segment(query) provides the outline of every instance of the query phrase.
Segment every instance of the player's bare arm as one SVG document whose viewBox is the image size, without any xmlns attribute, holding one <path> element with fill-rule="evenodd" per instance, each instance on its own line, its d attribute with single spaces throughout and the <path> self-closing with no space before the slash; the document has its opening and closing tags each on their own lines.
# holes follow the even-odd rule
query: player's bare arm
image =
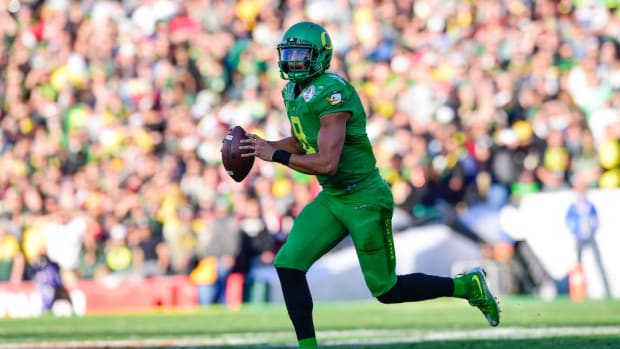
<svg viewBox="0 0 620 349">
<path fill-rule="evenodd" d="M 253 152 L 245 154 L 241 156 L 255 156 L 267 161 L 273 161 L 274 152 L 278 149 L 288 151 L 292 154 L 288 162 L 289 167 L 300 172 L 313 175 L 333 175 L 337 172 L 338 164 L 346 136 L 346 127 L 347 123 L 350 118 L 350 113 L 346 112 L 339 112 L 322 116 L 320 130 L 318 134 L 318 151 L 313 154 L 302 154 L 296 149 L 291 149 L 296 151 L 292 152 L 287 149 L 276 147 L 277 142 L 268 142 L 253 134 L 248 134 L 249 138 L 241 142 L 246 143 L 243 147 L 245 149 L 253 149 Z M 301 146 L 294 137 L 290 137 L 294 139 L 295 146 L 301 148 Z M 287 146 L 293 145 L 290 143 L 283 144 Z"/>
<path fill-rule="evenodd" d="M 304 155 L 295 154 L 291 156 L 288 166 L 291 168 L 300 172 L 312 175 L 326 175 L 331 176 L 336 174 L 346 135 L 346 125 L 351 116 L 350 112 L 340 112 L 336 113 L 328 114 L 322 116 L 317 141 L 318 149 L 317 153 Z"/>
<path fill-rule="evenodd" d="M 305 154 L 303 148 L 297 139 L 293 136 L 274 141 L 268 141 L 257 135 L 252 133 L 247 133 L 248 138 L 240 141 L 240 142 L 246 144 L 239 147 L 239 149 L 251 149 L 256 150 L 251 153 L 241 154 L 242 157 L 256 156 L 267 161 L 272 161 L 271 157 L 265 158 L 257 154 L 265 154 L 265 156 L 272 154 L 277 148 L 295 154 Z"/>
<path fill-rule="evenodd" d="M 274 149 L 281 149 L 289 152 L 295 154 L 303 154 L 305 153 L 303 148 L 299 142 L 296 137 L 292 136 L 290 137 L 284 138 L 280 140 L 274 141 L 267 141 L 272 145 Z M 291 129 L 291 135 L 293 132 Z"/>
<path fill-rule="evenodd" d="M 288 137 L 275 141 L 268 141 L 257 135 L 252 133 L 247 133 L 248 138 L 240 141 L 241 143 L 246 144 L 239 147 L 239 149 L 245 149 L 254 150 L 251 152 L 241 154 L 242 157 L 256 156 L 266 161 L 272 161 L 272 156 L 276 149 L 281 149 L 293 154 L 303 154 L 304 151 L 301 145 L 294 136 Z"/>
</svg>

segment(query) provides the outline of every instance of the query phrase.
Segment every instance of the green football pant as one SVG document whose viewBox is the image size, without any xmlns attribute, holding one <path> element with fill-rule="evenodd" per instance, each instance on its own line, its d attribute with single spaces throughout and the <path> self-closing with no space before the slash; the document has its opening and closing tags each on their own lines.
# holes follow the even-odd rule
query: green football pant
<svg viewBox="0 0 620 349">
<path fill-rule="evenodd" d="M 276 267 L 298 269 L 306 272 L 312 264 L 336 245 L 349 233 L 353 241 L 366 284 L 374 297 L 381 295 L 393 287 L 397 279 L 395 272 L 395 254 L 392 236 L 391 221 L 394 205 L 392 194 L 388 185 L 382 180 L 376 184 L 346 195 L 333 196 L 323 191 L 301 211 L 295 222 L 286 242 L 279 251 L 274 262 Z"/>
</svg>

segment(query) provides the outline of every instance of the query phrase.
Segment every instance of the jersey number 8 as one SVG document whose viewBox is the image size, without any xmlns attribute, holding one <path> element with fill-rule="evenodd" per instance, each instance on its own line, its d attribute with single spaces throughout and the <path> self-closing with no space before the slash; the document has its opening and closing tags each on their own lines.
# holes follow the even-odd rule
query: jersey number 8
<svg viewBox="0 0 620 349">
<path fill-rule="evenodd" d="M 291 116 L 291 122 L 294 134 L 306 152 L 306 154 L 311 154 L 316 153 L 316 149 L 310 145 L 307 139 L 302 127 L 300 118 L 297 116 Z"/>
</svg>

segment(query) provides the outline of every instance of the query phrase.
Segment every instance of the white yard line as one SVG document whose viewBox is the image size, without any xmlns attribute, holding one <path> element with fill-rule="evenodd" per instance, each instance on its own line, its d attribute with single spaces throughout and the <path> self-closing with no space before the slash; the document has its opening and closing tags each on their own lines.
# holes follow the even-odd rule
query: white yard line
<svg viewBox="0 0 620 349">
<path fill-rule="evenodd" d="M 604 326 L 600 327 L 546 327 L 542 328 L 504 327 L 484 329 L 462 330 L 366 330 L 318 331 L 318 337 L 324 347 L 336 347 L 344 345 L 369 344 L 377 345 L 382 344 L 411 343 L 435 341 L 478 339 L 520 339 L 545 338 L 563 336 L 573 336 L 580 337 L 591 336 L 620 335 L 620 326 Z M 267 348 L 273 346 L 280 347 L 284 345 L 268 345 L 264 343 L 283 342 L 289 341 L 294 336 L 289 332 L 258 332 L 241 334 L 225 334 L 215 337 L 208 337 L 177 339 L 112 340 L 79 341 L 63 341 L 44 343 L 8 343 L 0 344 L 0 349 L 89 349 L 112 348 L 183 347 L 237 345 L 260 346 Z M 291 348 L 297 347 L 291 344 Z"/>
</svg>

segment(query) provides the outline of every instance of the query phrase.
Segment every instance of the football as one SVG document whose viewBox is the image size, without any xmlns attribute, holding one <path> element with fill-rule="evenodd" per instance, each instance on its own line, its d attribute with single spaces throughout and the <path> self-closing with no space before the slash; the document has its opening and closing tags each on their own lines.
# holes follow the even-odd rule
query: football
<svg viewBox="0 0 620 349">
<path fill-rule="evenodd" d="M 222 143 L 221 153 L 222 159 L 222 163 L 228 174 L 237 182 L 241 182 L 249 173 L 254 163 L 254 156 L 248 157 L 242 157 L 241 154 L 251 152 L 251 150 L 243 150 L 238 148 L 242 145 L 241 140 L 247 138 L 245 130 L 240 126 L 235 126 L 230 128 Z"/>
</svg>

